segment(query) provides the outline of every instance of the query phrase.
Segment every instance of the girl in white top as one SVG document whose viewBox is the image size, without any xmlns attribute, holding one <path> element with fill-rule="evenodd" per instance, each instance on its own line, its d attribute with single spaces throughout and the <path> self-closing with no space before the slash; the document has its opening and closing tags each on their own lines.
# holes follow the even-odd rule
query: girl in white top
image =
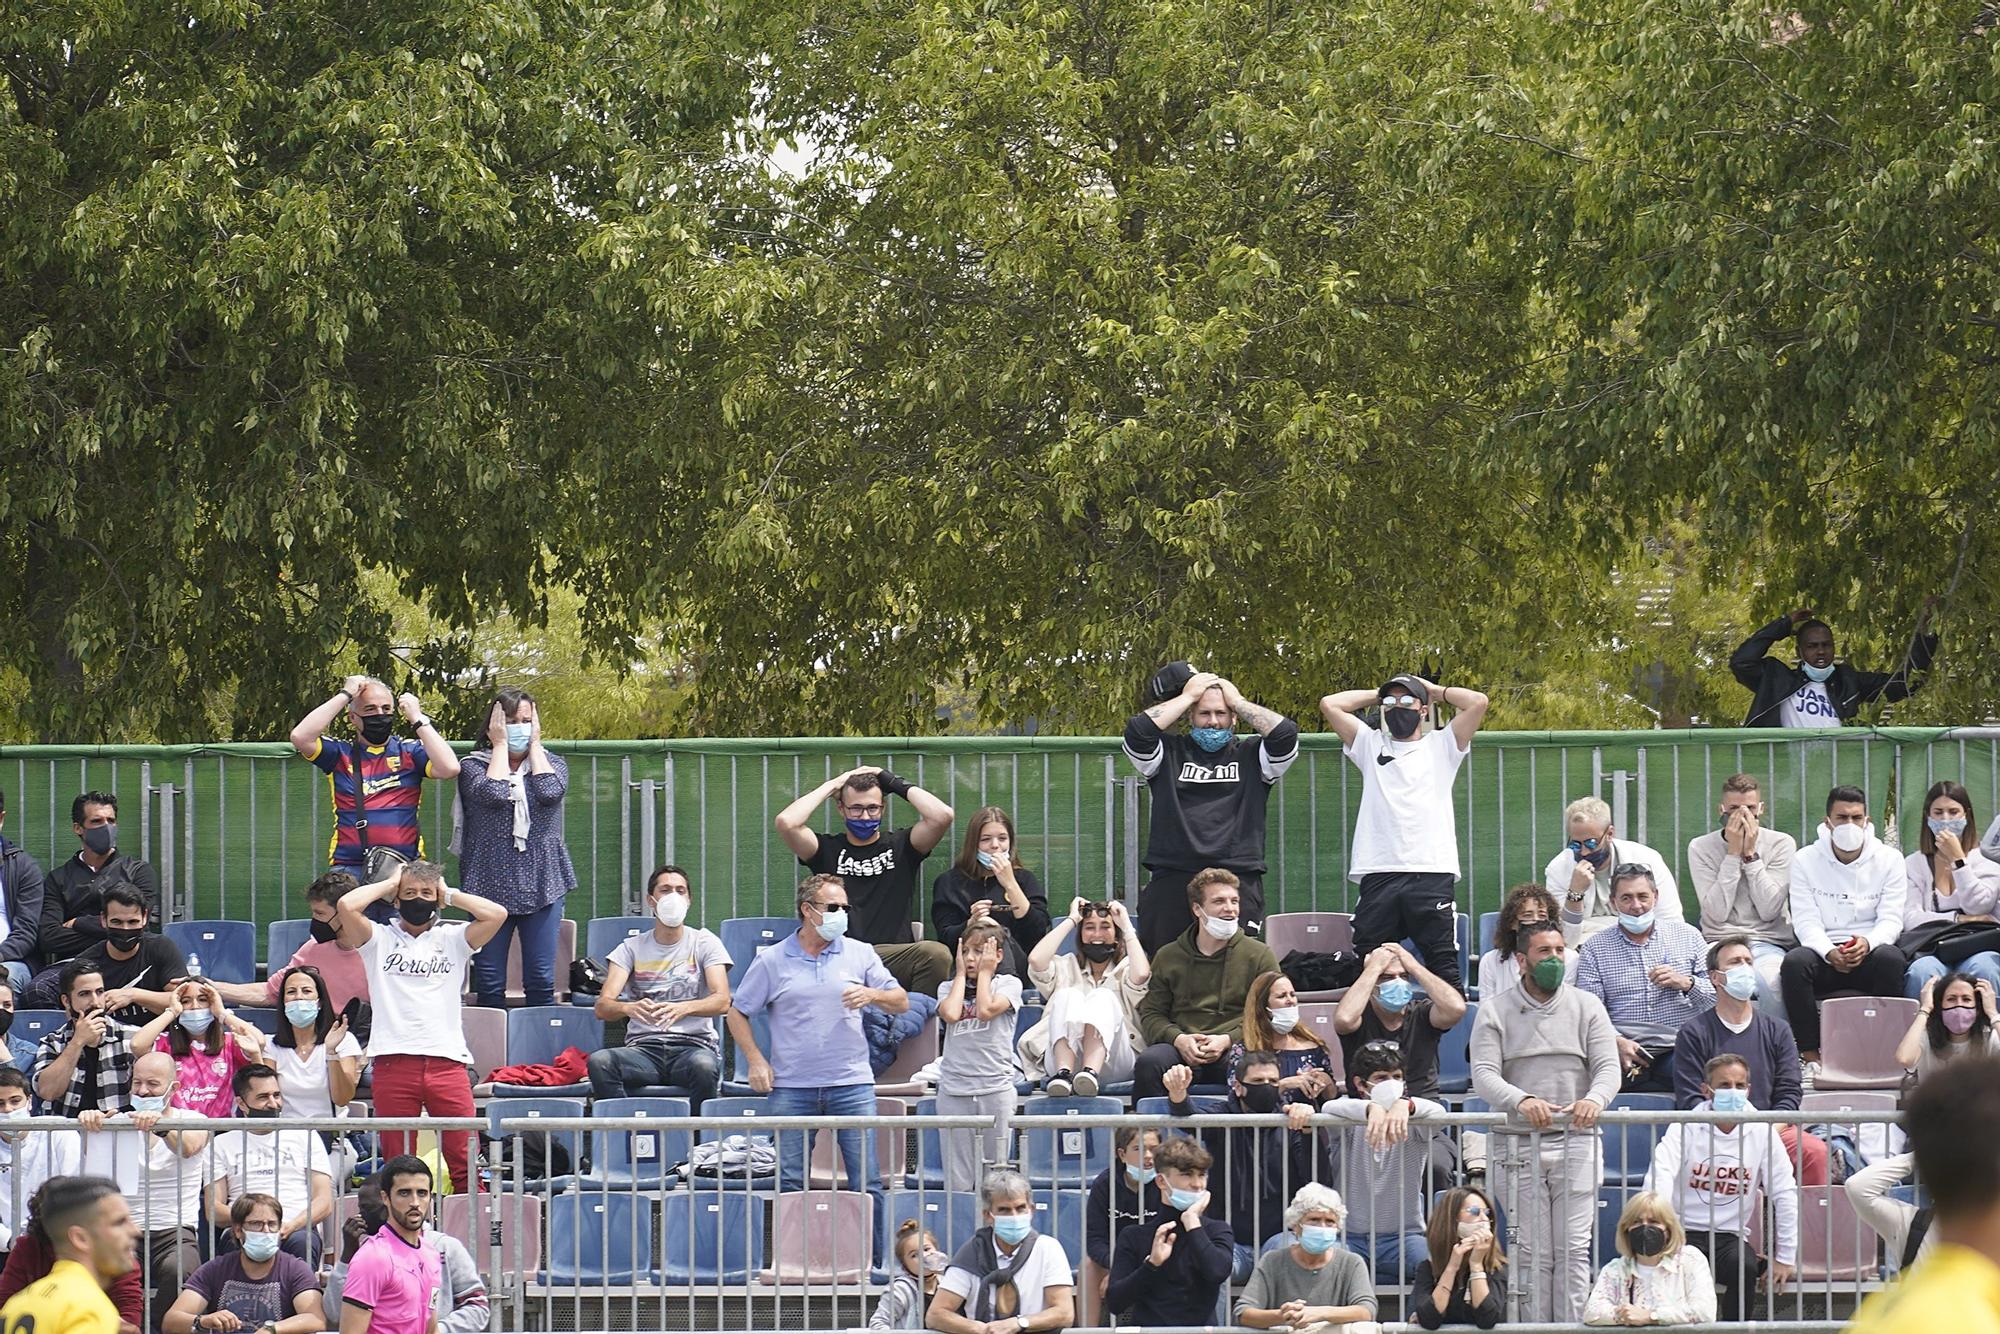
<svg viewBox="0 0 2000 1334">
<path fill-rule="evenodd" d="M 1683 1228 L 1670 1203 L 1657 1193 L 1644 1192 L 1630 1198 L 1619 1220 L 1616 1244 L 1620 1257 L 1604 1265 L 1586 1305 L 1583 1318 L 1587 1325 L 1653 1325 L 1711 1323 L 1717 1318 L 1717 1300 L 1712 1269 L 1704 1253 L 1686 1246 Z"/>
<path fill-rule="evenodd" d="M 345 1114 L 358 1084 L 362 1058 L 360 1043 L 350 1034 L 345 1018 L 334 1013 L 324 981 L 316 969 L 303 965 L 284 972 L 279 983 L 284 1019 L 268 1050 L 274 1067 L 279 1073 L 285 1117 L 322 1118 Z"/>
<path fill-rule="evenodd" d="M 1480 1001 L 1484 1002 L 1505 995 L 1519 987 L 1520 969 L 1512 963 L 1517 932 L 1521 927 L 1534 922 L 1558 920 L 1559 904 L 1541 883 L 1528 882 L 1515 886 L 1508 892 L 1497 920 L 1489 950 L 1480 957 L 1477 975 Z"/>
<path fill-rule="evenodd" d="M 1918 850 L 1905 861 L 1908 893 L 1902 925 L 1904 939 L 1923 948 L 1935 948 L 1927 942 L 1941 924 L 1993 923 L 2000 906 L 2000 865 L 1970 841 L 1977 822 L 1967 790 L 1956 782 L 1946 780 L 1934 784 L 1926 795 Z M 1917 997 L 1926 983 L 1956 969 L 2000 986 L 2000 952 L 1986 949 L 1950 966 L 1929 952 L 1913 957 L 1905 978 L 1905 995 Z"/>
<path fill-rule="evenodd" d="M 1067 915 L 1035 947 L 1028 958 L 1029 979 L 1045 998 L 1044 1019 L 1020 1038 L 1019 1049 L 1025 1070 L 1043 1069 L 1048 1077 L 1044 1088 L 1053 1096 L 1095 1095 L 1101 1084 L 1130 1079 L 1141 1040 L 1136 1007 L 1150 984 L 1150 964 L 1122 902 L 1092 903 L 1078 896 Z M 1064 956 L 1057 951 L 1073 929 L 1077 934 L 1077 954 Z"/>
</svg>

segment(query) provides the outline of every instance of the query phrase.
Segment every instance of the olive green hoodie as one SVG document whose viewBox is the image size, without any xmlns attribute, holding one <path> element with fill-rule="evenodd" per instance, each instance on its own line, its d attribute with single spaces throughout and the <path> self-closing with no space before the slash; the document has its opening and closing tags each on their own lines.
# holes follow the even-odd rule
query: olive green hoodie
<svg viewBox="0 0 2000 1334">
<path fill-rule="evenodd" d="M 1161 949 L 1152 961 L 1151 981 L 1138 1009 L 1144 1037 L 1148 1044 L 1170 1043 L 1183 1034 L 1226 1034 L 1233 1039 L 1241 1037 L 1245 1004 L 1252 981 L 1263 972 L 1277 970 L 1280 965 L 1268 945 L 1240 933 L 1213 955 L 1202 955 L 1196 942 L 1201 928 L 1199 922 Z"/>
</svg>

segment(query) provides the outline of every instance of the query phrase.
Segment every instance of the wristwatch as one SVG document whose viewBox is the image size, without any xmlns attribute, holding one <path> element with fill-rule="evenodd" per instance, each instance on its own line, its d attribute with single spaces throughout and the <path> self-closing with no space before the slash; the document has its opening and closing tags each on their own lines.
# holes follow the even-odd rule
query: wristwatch
<svg viewBox="0 0 2000 1334">
<path fill-rule="evenodd" d="M 427 727 L 435 726 L 428 715 L 420 713 L 414 724 L 415 727 L 420 730 Z"/>
<path fill-rule="evenodd" d="M 1024 1334 L 1030 1329 L 1030 1318 L 1025 1315 L 1018 1315 L 1016 1318 L 1019 1330 Z"/>
</svg>

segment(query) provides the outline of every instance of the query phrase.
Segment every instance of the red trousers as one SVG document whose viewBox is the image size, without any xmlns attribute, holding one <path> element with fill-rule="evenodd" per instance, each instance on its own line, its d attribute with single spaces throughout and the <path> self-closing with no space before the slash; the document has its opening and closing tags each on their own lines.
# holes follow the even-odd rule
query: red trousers
<svg viewBox="0 0 2000 1334">
<path fill-rule="evenodd" d="M 373 1059 L 371 1072 L 375 1114 L 382 1117 L 415 1117 L 422 1113 L 440 1117 L 470 1117 L 475 1115 L 475 1105 L 467 1066 L 441 1057 L 386 1053 Z M 442 1155 L 456 1192 L 475 1192 L 477 1187 L 471 1152 L 471 1132 L 440 1133 Z M 414 1151 L 415 1133 L 384 1131 L 380 1137 L 384 1158 Z"/>
</svg>

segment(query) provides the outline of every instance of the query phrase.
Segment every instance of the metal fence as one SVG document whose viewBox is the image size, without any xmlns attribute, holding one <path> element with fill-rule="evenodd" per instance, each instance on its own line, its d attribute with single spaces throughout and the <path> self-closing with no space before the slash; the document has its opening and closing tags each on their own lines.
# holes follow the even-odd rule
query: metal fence
<svg viewBox="0 0 2000 1334">
<path fill-rule="evenodd" d="M 1132 892 L 1141 882 L 1148 793 L 1110 738 L 980 738 L 756 739 L 553 743 L 571 767 L 566 836 L 580 881 L 566 914 L 579 921 L 636 911 L 647 873 L 665 859 L 692 871 L 704 920 L 789 912 L 799 868 L 773 827 L 773 817 L 799 793 L 858 763 L 884 763 L 947 798 L 964 817 L 983 803 L 1008 807 L 1019 829 L 1021 859 L 1039 875 L 1059 910 L 1074 893 Z M 1497 910 L 1507 885 L 1538 877 L 1562 844 L 1561 809 L 1571 798 L 1594 793 L 1611 803 L 1619 834 L 1654 846 L 1681 872 L 1688 839 L 1713 827 L 1721 779 L 1744 769 L 1766 782 L 1769 826 L 1809 838 L 1829 786 L 1848 781 L 1866 789 L 1885 837 L 1915 826 L 1915 808 L 1930 782 L 1953 777 L 1968 786 L 1980 819 L 1989 819 L 2000 791 L 2000 729 L 1844 729 L 1835 731 L 1709 730 L 1608 733 L 1482 732 L 1457 782 L 1457 821 L 1469 913 Z M 91 787 L 119 796 L 123 844 L 156 865 L 174 918 L 224 918 L 257 923 L 303 915 L 298 890 L 325 866 L 333 826 L 326 779 L 281 743 L 175 747 L 8 747 L 0 757 L 7 835 L 48 864 L 74 855 L 70 800 Z M 1345 875 L 1361 782 L 1330 734 L 1312 734 L 1269 804 L 1267 911 L 1348 910 L 1354 893 Z M 440 857 L 451 836 L 449 793 L 433 787 L 422 806 L 427 852 Z M 949 864 L 955 843 L 933 854 L 933 874 Z"/>
<path fill-rule="evenodd" d="M 272 1133 L 350 1138 L 365 1167 L 378 1131 L 480 1132 L 483 1192 L 434 1200 L 433 1228 L 463 1244 L 482 1278 L 490 1327 L 506 1331 L 835 1329 L 864 1327 L 896 1269 L 895 1225 L 914 1218 L 951 1254 L 983 1223 L 978 1198 L 942 1188 L 941 1138 L 987 1124 L 978 1118 L 900 1114 L 888 1103 L 876 1117 L 765 1117 L 752 1099 L 715 1101 L 694 1117 L 665 1101 L 656 1115 L 565 1114 L 560 1101 L 497 1098 L 481 1118 L 283 1120 Z M 1532 1323 L 1534 1244 L 1526 1206 L 1499 1177 L 1499 1158 L 1561 1143 L 1483 1110 L 1417 1121 L 1401 1152 L 1421 1159 L 1414 1173 L 1367 1146 L 1354 1122 L 1320 1115 L 1303 1138 L 1323 1147 L 1322 1170 L 1298 1173 L 1283 1117 L 1209 1114 L 1180 1117 L 1105 1112 L 1086 1101 L 1029 1108 L 1015 1119 L 1015 1162 L 1031 1181 L 1037 1231 L 1057 1239 L 1080 1278 L 1075 1327 L 1112 1324 L 1097 1294 L 1104 1272 L 1086 1258 L 1088 1183 L 1114 1163 L 1114 1137 L 1121 1128 L 1202 1134 L 1218 1152 L 1210 1174 L 1211 1220 L 1245 1216 L 1223 1183 L 1255 1180 L 1281 1202 L 1308 1179 L 1335 1186 L 1349 1209 L 1344 1241 L 1388 1253 L 1387 1242 L 1420 1231 L 1442 1191 L 1485 1174 L 1501 1211 L 1511 1323 Z M 1914 1187 L 1858 1189 L 1860 1178 L 1843 1186 L 1806 1186 L 1797 1193 L 1799 1277 L 1754 1315 L 1805 1329 L 1840 1320 L 1896 1270 L 1903 1250 L 1872 1231 L 1886 1213 L 1906 1219 L 1916 1211 Z M 1617 1213 L 1640 1190 L 1662 1134 L 1700 1135 L 1717 1122 L 1793 1124 L 1883 1161 L 1899 1114 L 1848 1094 L 1847 1105 L 1732 1115 L 1654 1110 L 1606 1111 L 1592 1157 L 1602 1164 L 1594 1176 L 1570 1183 L 1591 1208 L 1588 1278 L 1610 1259 Z M 185 1220 L 168 1212 L 211 1179 L 214 1145 L 155 1170 L 135 1130 L 82 1133 L 82 1166 L 118 1178 L 149 1234 L 172 1230 Z M 783 1192 L 769 1175 L 687 1176 L 681 1168 L 699 1143 L 731 1137 L 816 1134 L 809 1188 Z M 323 1279 L 342 1254 L 340 1224 L 358 1211 L 353 1177 L 339 1167 L 321 1234 Z M 1413 1274 L 1400 1254 L 1368 1286 L 1381 1320 L 1410 1319 Z M 864 1191 L 845 1191 L 832 1137 L 844 1128 L 865 1132 L 875 1157 Z M 140 1247 L 150 1330 L 181 1287 L 158 1268 L 159 1247 Z M 1762 1196 L 1748 1241 L 1771 1256 L 1780 1199 Z M 12 1170 L 0 1200 L 18 1230 L 30 1182 Z M 9 1133 L 79 1135 L 75 1122 L 36 1117 Z M 1241 1272 L 1218 1304 L 1215 1325 L 1240 1323 Z M 243 1121 L 184 1119 L 176 1128 L 243 1133 Z M 204 1258 L 216 1252 L 216 1229 L 201 1223 L 188 1234 Z M 572 1155 L 567 1175 L 537 1174 L 559 1144 Z M 1260 1251 L 1289 1244 L 1287 1234 L 1247 1240 Z"/>
</svg>

